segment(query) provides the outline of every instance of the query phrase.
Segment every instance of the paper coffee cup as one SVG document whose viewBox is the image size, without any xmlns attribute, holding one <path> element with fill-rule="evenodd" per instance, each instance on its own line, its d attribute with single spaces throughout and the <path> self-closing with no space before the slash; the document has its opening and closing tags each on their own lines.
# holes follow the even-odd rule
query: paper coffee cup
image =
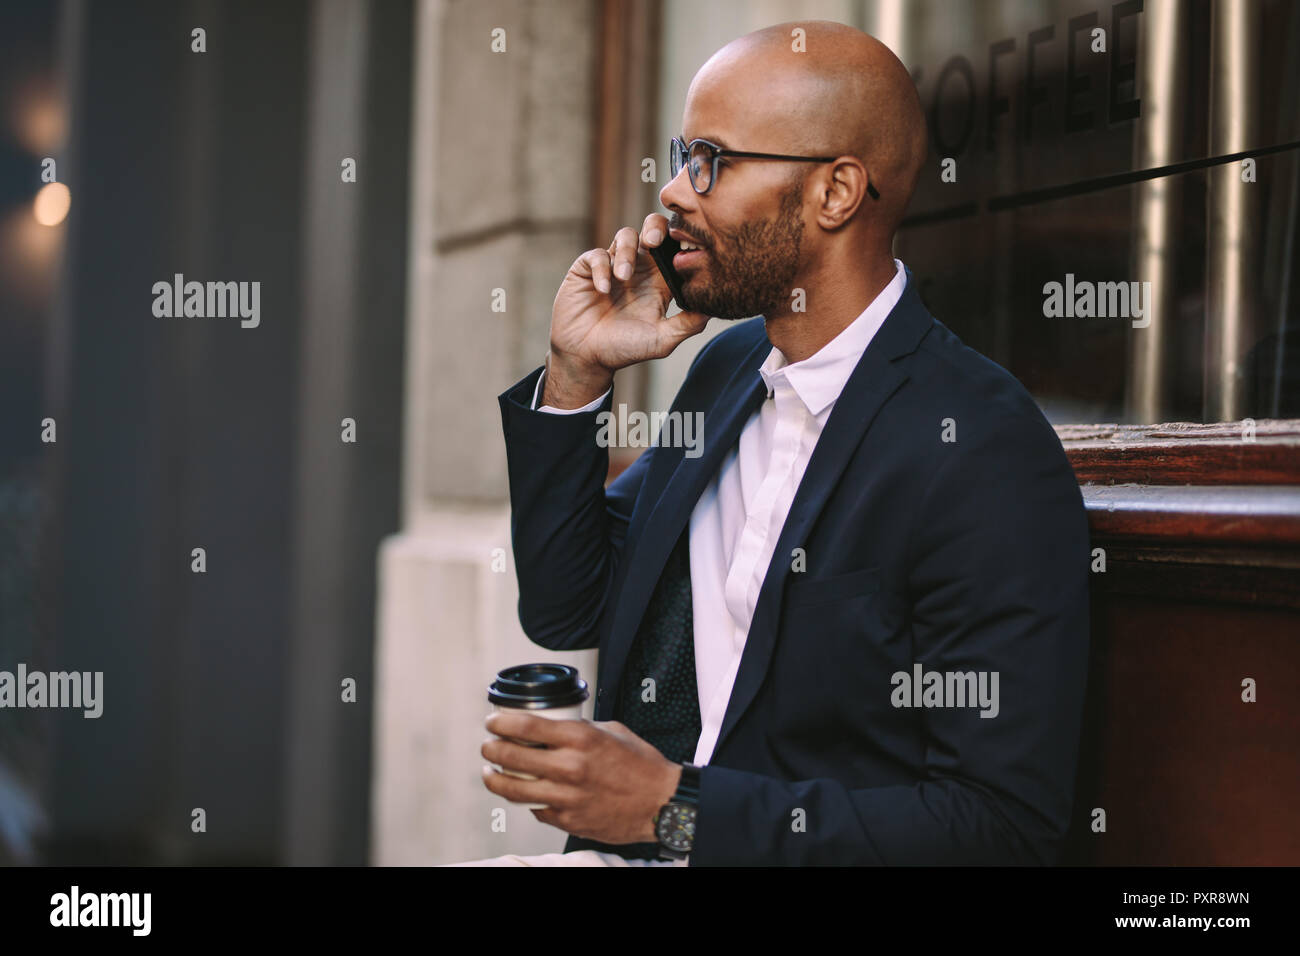
<svg viewBox="0 0 1300 956">
<path fill-rule="evenodd" d="M 522 710 L 549 719 L 581 719 L 583 702 L 588 698 L 587 683 L 580 678 L 577 669 L 567 665 L 548 663 L 538 663 L 510 667 L 499 672 L 495 681 L 488 688 L 488 699 L 492 706 L 492 712 L 507 710 L 517 711 Z M 535 776 L 493 765 L 500 772 L 520 779 L 535 780 Z M 502 737 L 520 745 L 545 749 L 545 744 L 514 738 Z M 545 809 L 547 804 L 516 804 L 531 809 Z"/>
</svg>

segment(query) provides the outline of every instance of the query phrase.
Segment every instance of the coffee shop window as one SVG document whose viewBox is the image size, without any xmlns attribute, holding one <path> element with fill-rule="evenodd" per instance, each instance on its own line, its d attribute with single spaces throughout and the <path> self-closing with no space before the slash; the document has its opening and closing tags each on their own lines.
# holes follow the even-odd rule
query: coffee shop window
<svg viewBox="0 0 1300 956">
<path fill-rule="evenodd" d="M 1300 5 L 1260 3 L 1235 23 L 1229 5 L 1120 3 L 1104 6 L 1068 3 L 978 22 L 988 36 L 956 43 L 943 30 L 913 31 L 915 78 L 931 129 L 931 158 L 898 239 L 895 252 L 912 268 L 929 311 L 971 346 L 1009 370 L 1025 385 L 1054 424 L 1224 423 L 1300 417 L 1300 244 L 1296 240 L 1300 185 Z M 1092 53 L 1100 28 L 1108 45 L 1105 56 Z"/>
</svg>

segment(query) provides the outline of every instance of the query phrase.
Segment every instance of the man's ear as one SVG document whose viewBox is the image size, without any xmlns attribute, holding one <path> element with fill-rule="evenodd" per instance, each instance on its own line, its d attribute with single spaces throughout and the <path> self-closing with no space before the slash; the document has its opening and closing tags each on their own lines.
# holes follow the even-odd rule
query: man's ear
<svg viewBox="0 0 1300 956">
<path fill-rule="evenodd" d="M 817 223 L 828 230 L 838 229 L 851 220 L 866 196 L 869 179 L 868 171 L 861 161 L 851 156 L 844 156 L 830 164 L 821 180 L 821 189 L 817 211 Z"/>
</svg>

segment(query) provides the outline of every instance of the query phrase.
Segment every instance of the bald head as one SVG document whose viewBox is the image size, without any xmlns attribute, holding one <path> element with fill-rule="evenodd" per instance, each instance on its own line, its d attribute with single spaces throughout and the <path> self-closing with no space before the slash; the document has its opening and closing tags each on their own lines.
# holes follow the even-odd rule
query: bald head
<svg viewBox="0 0 1300 956">
<path fill-rule="evenodd" d="M 712 115 L 723 113 L 734 118 L 735 148 L 805 155 L 857 157 L 865 167 L 881 199 L 864 201 L 871 213 L 872 231 L 883 231 L 885 239 L 892 238 L 915 188 L 927 151 L 927 134 L 921 105 L 912 79 L 901 62 L 884 44 L 860 30 L 833 21 L 784 22 L 740 37 L 715 53 L 695 75 L 686 98 L 709 101 Z"/>
</svg>

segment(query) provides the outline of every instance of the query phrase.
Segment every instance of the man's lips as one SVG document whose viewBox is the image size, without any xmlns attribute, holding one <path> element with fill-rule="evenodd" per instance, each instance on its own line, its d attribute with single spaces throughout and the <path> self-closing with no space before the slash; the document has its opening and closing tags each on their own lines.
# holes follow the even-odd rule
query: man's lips
<svg viewBox="0 0 1300 956">
<path fill-rule="evenodd" d="M 700 265 L 707 254 L 706 250 L 700 249 L 695 250 L 682 251 L 675 254 L 672 261 L 673 267 L 679 271 L 694 266 Z"/>
<path fill-rule="evenodd" d="M 688 268 L 693 265 L 699 265 L 707 254 L 707 249 L 704 244 L 678 229 L 669 230 L 669 235 L 680 243 L 688 243 L 699 247 L 691 250 L 682 250 L 675 254 L 673 260 L 674 269 Z"/>
</svg>

